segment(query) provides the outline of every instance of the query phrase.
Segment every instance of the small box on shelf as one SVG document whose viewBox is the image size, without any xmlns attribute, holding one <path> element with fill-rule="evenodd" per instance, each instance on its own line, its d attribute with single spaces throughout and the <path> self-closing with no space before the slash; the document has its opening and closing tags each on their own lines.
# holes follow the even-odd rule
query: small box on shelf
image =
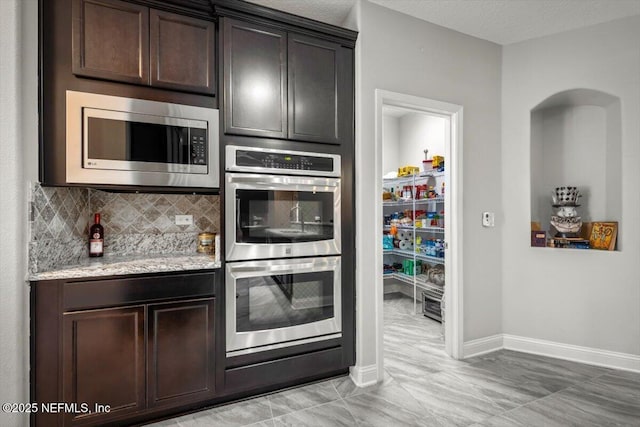
<svg viewBox="0 0 640 427">
<path fill-rule="evenodd" d="M 589 242 L 592 249 L 608 250 L 611 251 L 615 249 L 617 236 L 618 222 L 593 222 L 591 225 L 591 229 L 589 235 Z"/>
<path fill-rule="evenodd" d="M 547 235 L 546 231 L 538 230 L 532 230 L 531 233 L 531 246 L 534 247 L 545 247 L 547 244 Z"/>
</svg>

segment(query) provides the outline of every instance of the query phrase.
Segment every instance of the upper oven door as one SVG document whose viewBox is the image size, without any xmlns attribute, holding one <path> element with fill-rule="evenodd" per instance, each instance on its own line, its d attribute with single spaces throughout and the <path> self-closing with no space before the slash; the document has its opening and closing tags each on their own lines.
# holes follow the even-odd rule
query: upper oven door
<svg viewBox="0 0 640 427">
<path fill-rule="evenodd" d="M 340 216 L 340 179 L 248 174 L 227 174 L 225 193 L 226 217 L 226 257 L 227 261 L 340 254 L 341 247 Z"/>
</svg>

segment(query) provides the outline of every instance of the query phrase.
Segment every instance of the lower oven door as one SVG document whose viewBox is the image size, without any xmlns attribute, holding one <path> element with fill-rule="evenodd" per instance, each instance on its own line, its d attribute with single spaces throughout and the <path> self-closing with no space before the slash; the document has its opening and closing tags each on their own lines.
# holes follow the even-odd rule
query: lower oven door
<svg viewBox="0 0 640 427">
<path fill-rule="evenodd" d="M 228 263 L 226 267 L 226 349 L 228 357 L 339 337 L 341 336 L 341 257 L 321 257 L 315 258 L 293 259 Z"/>
</svg>

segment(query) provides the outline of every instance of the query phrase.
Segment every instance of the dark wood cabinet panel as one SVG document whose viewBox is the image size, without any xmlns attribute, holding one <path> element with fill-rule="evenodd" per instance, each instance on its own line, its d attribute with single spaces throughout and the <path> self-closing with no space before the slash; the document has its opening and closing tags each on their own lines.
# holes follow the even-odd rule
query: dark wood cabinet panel
<svg viewBox="0 0 640 427">
<path fill-rule="evenodd" d="M 93 280 L 76 280 L 64 283 L 62 290 L 63 294 L 63 311 L 73 311 L 111 307 L 122 305 L 129 305 L 181 298 L 188 298 L 192 299 L 208 297 L 214 294 L 215 280 L 215 272 L 198 272 L 185 274 L 175 274 L 164 276 L 137 277 Z"/>
<path fill-rule="evenodd" d="M 118 0 L 73 0 L 72 23 L 72 72 L 77 75 L 184 91 L 198 92 L 211 95 L 215 93 L 215 26 L 213 22 L 149 8 L 145 6 Z"/>
<path fill-rule="evenodd" d="M 72 34 L 72 72 L 77 75 L 142 84 L 149 84 L 149 8 L 117 0 L 74 0 L 72 8 L 73 29 Z"/>
<path fill-rule="evenodd" d="M 343 71 L 340 67 L 339 44 L 297 34 L 290 33 L 288 37 L 288 133 L 289 138 L 316 142 L 339 143 L 338 124 L 338 110 L 339 96 L 352 96 L 352 94 L 341 92 L 339 86 L 341 81 L 340 76 Z"/>
<path fill-rule="evenodd" d="M 65 425 L 79 425 L 101 423 L 117 417 L 144 409 L 145 403 L 144 306 L 135 307 L 85 311 L 73 313 L 65 313 L 63 317 L 63 346 L 62 351 L 63 397 L 65 402 L 80 405 L 84 403 L 93 411 L 95 404 L 109 405 L 109 412 L 80 413 L 66 412 L 65 417 Z"/>
<path fill-rule="evenodd" d="M 148 305 L 148 403 L 150 407 L 164 405 L 169 405 L 202 400 L 213 397 L 215 393 L 214 348 L 214 297 L 200 300 L 174 303 Z"/>
<path fill-rule="evenodd" d="M 61 410 L 57 413 L 40 412 L 32 416 L 32 425 L 76 425 L 81 426 L 112 425 L 130 425 L 129 420 L 147 419 L 218 398 L 223 383 L 216 383 L 216 336 L 215 309 L 216 272 L 200 271 L 137 276 L 57 280 L 32 283 L 31 298 L 32 339 L 31 398 L 35 403 L 62 402 L 76 405 L 78 411 L 84 412 L 83 402 L 95 413 L 76 413 Z M 96 413 L 94 404 L 110 405 L 109 412 Z"/>
<path fill-rule="evenodd" d="M 224 69 L 224 134 L 231 134 L 334 144 L 345 144 L 353 132 L 353 50 L 334 41 L 251 22 L 222 17 L 222 42 Z"/>
<path fill-rule="evenodd" d="M 224 133 L 281 138 L 287 137 L 286 113 L 286 32 L 257 24 L 223 18 L 224 82 L 225 87 L 224 102 Z"/>
<path fill-rule="evenodd" d="M 214 94 L 215 90 L 215 23 L 167 12 L 150 9 L 150 46 L 151 82 L 152 86 Z"/>
</svg>

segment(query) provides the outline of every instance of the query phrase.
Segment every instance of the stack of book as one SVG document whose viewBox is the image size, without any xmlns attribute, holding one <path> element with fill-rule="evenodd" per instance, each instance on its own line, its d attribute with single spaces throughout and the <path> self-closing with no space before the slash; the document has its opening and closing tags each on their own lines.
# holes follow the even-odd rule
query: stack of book
<svg viewBox="0 0 640 427">
<path fill-rule="evenodd" d="M 589 240 L 578 237 L 574 238 L 553 237 L 549 239 L 549 247 L 564 248 L 587 249 L 590 249 Z"/>
</svg>

